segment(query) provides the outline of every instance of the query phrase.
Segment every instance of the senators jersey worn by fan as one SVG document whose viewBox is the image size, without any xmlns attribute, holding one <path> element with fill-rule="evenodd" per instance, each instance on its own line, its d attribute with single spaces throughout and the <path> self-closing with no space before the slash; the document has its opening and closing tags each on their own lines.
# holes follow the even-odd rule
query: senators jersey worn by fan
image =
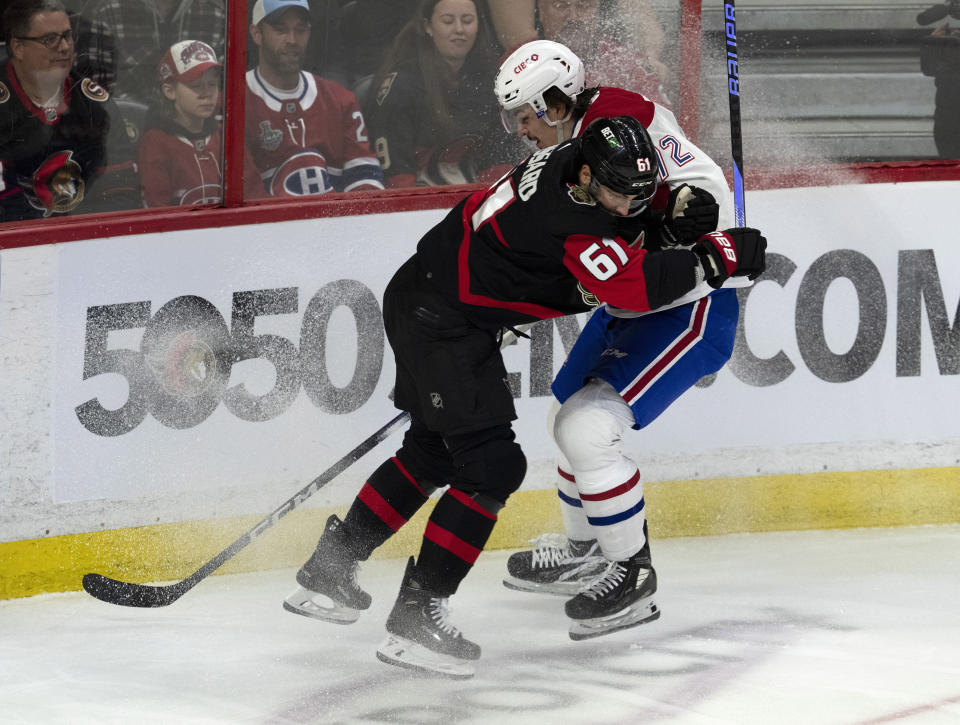
<svg viewBox="0 0 960 725">
<path fill-rule="evenodd" d="M 65 113 L 42 109 L 33 104 L 19 83 L 10 61 L 0 65 L 0 222 L 39 218 L 79 211 L 100 211 L 102 207 L 91 204 L 91 186 L 97 176 L 104 172 L 108 159 L 108 149 L 124 160 L 122 171 L 132 179 L 134 168 L 130 143 L 122 122 L 111 123 L 111 108 L 108 92 L 90 79 L 71 74 L 64 80 L 63 97 L 68 107 Z"/>
<path fill-rule="evenodd" d="M 632 220 L 633 246 L 616 233 L 623 220 L 607 212 L 576 184 L 582 161 L 579 138 L 537 152 L 488 189 L 474 193 L 459 204 L 419 242 L 417 253 L 420 264 L 440 291 L 478 326 L 495 328 L 588 311 L 603 302 L 642 313 L 668 303 L 694 288 L 699 260 L 693 252 L 681 248 L 652 252 L 641 247 L 646 238 L 659 235 L 659 216 L 651 212 Z"/>
<path fill-rule="evenodd" d="M 304 196 L 336 191 L 383 189 L 383 178 L 379 163 L 370 150 L 363 117 L 354 94 L 339 84 L 302 71 L 297 89 L 283 92 L 265 82 L 256 68 L 247 72 L 246 115 L 245 133 L 247 146 L 270 196 Z"/>
</svg>

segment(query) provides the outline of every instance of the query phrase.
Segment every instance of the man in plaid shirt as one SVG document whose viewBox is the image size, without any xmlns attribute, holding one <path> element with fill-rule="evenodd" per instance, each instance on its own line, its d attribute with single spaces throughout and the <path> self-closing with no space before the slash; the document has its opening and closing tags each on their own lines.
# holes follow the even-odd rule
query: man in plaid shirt
<svg viewBox="0 0 960 725">
<path fill-rule="evenodd" d="M 92 21 L 94 27 L 112 33 L 115 45 L 115 59 L 100 57 L 110 52 L 108 43 L 99 42 L 92 35 L 89 47 L 78 48 L 78 55 L 85 56 L 91 65 L 108 68 L 116 63 L 116 80 L 110 90 L 118 96 L 149 103 L 156 88 L 155 69 L 161 57 L 172 44 L 184 39 L 200 40 L 211 46 L 219 57 L 223 56 L 226 32 L 226 0 L 88 0 L 79 10 L 81 15 Z"/>
</svg>

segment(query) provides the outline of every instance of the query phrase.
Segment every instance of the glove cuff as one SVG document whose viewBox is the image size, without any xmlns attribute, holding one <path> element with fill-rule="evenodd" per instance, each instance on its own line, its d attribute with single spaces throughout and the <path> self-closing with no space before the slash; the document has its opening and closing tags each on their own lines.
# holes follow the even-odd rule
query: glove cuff
<svg viewBox="0 0 960 725">
<path fill-rule="evenodd" d="M 698 282 L 705 281 L 716 290 L 721 286 L 728 276 L 725 268 L 718 261 L 712 249 L 701 243 L 694 246 L 692 249 L 697 256 L 700 262 L 697 278 Z"/>
</svg>

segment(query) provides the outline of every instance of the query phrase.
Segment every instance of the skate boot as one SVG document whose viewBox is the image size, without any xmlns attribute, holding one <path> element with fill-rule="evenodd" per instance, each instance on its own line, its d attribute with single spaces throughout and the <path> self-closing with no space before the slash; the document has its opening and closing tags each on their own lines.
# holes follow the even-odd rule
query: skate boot
<svg viewBox="0 0 960 725">
<path fill-rule="evenodd" d="M 481 651 L 479 646 L 467 639 L 448 621 L 447 598 L 439 596 L 421 588 L 414 578 L 415 570 L 414 560 L 412 556 L 408 562 L 399 595 L 386 623 L 388 635 L 377 651 L 377 658 L 388 664 L 457 679 L 466 679 L 474 676 L 474 668 L 471 662 L 479 659 Z"/>
<path fill-rule="evenodd" d="M 605 572 L 608 562 L 599 552 L 597 540 L 574 541 L 561 534 L 543 534 L 535 540 L 533 549 L 512 554 L 507 561 L 508 575 L 503 581 L 504 586 L 515 590 L 571 596 Z"/>
<path fill-rule="evenodd" d="M 581 640 L 599 636 L 639 625 L 660 618 L 660 609 L 651 599 L 657 588 L 656 572 L 652 567 L 648 544 L 642 550 L 627 560 L 609 562 L 606 572 L 565 604 L 566 615 L 572 620 L 568 634 L 572 640 Z"/>
<path fill-rule="evenodd" d="M 332 514 L 327 521 L 325 530 L 313 554 L 297 573 L 296 579 L 300 587 L 285 599 L 282 607 L 290 612 L 335 623 L 348 624 L 355 622 L 363 610 L 368 609 L 371 603 L 371 596 L 360 588 L 356 578 L 358 563 L 349 550 L 342 521 Z"/>
</svg>

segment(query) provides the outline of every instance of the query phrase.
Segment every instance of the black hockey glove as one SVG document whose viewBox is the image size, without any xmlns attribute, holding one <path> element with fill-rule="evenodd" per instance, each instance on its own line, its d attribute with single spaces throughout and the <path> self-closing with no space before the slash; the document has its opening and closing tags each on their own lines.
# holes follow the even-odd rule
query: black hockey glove
<svg viewBox="0 0 960 725">
<path fill-rule="evenodd" d="M 716 230 L 719 216 L 719 206 L 714 197 L 708 190 L 683 184 L 671 190 L 664 217 L 664 241 L 671 245 L 682 245 L 693 244 L 706 233 Z"/>
<path fill-rule="evenodd" d="M 700 238 L 692 249 L 700 259 L 708 284 L 715 289 L 720 287 L 729 276 L 746 276 L 753 281 L 765 270 L 765 253 L 767 242 L 759 230 L 743 227 L 708 233 Z"/>
</svg>

